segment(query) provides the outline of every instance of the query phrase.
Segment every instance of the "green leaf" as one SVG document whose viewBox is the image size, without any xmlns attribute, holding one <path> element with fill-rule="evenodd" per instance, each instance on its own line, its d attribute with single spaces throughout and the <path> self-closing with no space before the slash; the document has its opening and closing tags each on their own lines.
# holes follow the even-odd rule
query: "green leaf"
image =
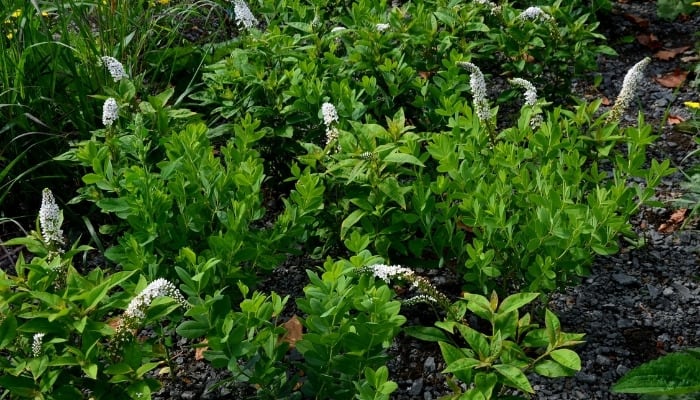
<svg viewBox="0 0 700 400">
<path fill-rule="evenodd" d="M 406 207 L 406 202 L 404 196 L 406 192 L 411 189 L 402 187 L 401 187 L 397 179 L 392 176 L 390 176 L 385 179 L 379 184 L 379 188 L 382 192 L 401 206 L 405 211 Z"/>
<path fill-rule="evenodd" d="M 518 368 L 514 366 L 506 364 L 497 364 L 492 367 L 507 380 L 507 385 L 515 388 L 527 393 L 534 394 L 534 391 L 524 373 Z"/>
<path fill-rule="evenodd" d="M 431 342 L 445 342 L 449 340 L 442 330 L 434 327 L 414 326 L 409 326 L 404 328 L 404 332 L 408 335 L 416 338 L 420 340 Z"/>
<path fill-rule="evenodd" d="M 507 298 L 502 301 L 498 309 L 498 313 L 507 313 L 511 311 L 517 310 L 521 307 L 531 302 L 536 299 L 539 295 L 539 293 L 517 293 L 507 297 Z"/>
<path fill-rule="evenodd" d="M 365 211 L 359 209 L 354 211 L 349 215 L 345 218 L 341 224 L 340 237 L 342 241 L 344 239 L 349 229 L 357 223 L 360 219 L 366 215 Z"/>
<path fill-rule="evenodd" d="M 545 377 L 553 378 L 573 376 L 576 371 L 571 369 L 569 369 L 558 363 L 552 360 L 546 359 L 542 360 L 535 365 L 534 370 L 536 373 Z"/>
<path fill-rule="evenodd" d="M 484 296 L 468 293 L 464 295 L 464 299 L 468 300 L 467 307 L 468 309 L 478 316 L 488 321 L 492 321 L 493 317 L 493 312 L 491 309 L 490 302 Z"/>
<path fill-rule="evenodd" d="M 411 164 L 419 166 L 424 168 L 424 165 L 419 159 L 412 155 L 404 153 L 402 153 L 396 150 L 384 157 L 383 161 L 389 163 L 389 162 L 403 164 Z"/>
<path fill-rule="evenodd" d="M 441 372 L 446 373 L 450 373 L 458 371 L 467 370 L 473 369 L 473 368 L 481 363 L 479 360 L 472 358 L 463 358 L 450 363 L 448 363 L 448 367 Z"/>
<path fill-rule="evenodd" d="M 628 393 L 662 395 L 674 395 L 700 392 L 700 359 L 683 352 L 669 354 L 658 359 L 651 361 L 631 370 L 612 387 L 613 393 Z"/>
<path fill-rule="evenodd" d="M 581 362 L 580 358 L 577 353 L 571 350 L 567 349 L 558 349 L 551 352 L 550 355 L 553 360 L 567 368 L 577 371 L 581 369 Z"/>
<path fill-rule="evenodd" d="M 97 379 L 98 369 L 98 365 L 96 364 L 90 364 L 82 366 L 82 368 L 83 372 L 91 379 Z"/>
<path fill-rule="evenodd" d="M 11 315 L 9 315 L 0 322 L 0 350 L 6 347 L 13 342 L 16 336 L 17 328 L 17 321 L 15 317 Z"/>
<path fill-rule="evenodd" d="M 205 323 L 198 321 L 183 321 L 176 329 L 177 334 L 186 338 L 193 339 L 201 337 L 207 334 L 209 330 L 209 326 Z"/>
<path fill-rule="evenodd" d="M 546 308 L 545 319 L 546 331 L 549 343 L 552 348 L 555 347 L 561 331 L 560 323 L 558 318 L 553 312 Z"/>
</svg>

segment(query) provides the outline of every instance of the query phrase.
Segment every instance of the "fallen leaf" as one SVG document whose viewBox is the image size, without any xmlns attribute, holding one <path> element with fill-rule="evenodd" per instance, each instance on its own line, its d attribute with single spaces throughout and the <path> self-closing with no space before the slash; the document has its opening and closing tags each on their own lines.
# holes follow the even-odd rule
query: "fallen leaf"
<svg viewBox="0 0 700 400">
<path fill-rule="evenodd" d="M 674 58 L 678 55 L 684 52 L 690 48 L 690 46 L 685 46 L 671 49 L 665 49 L 661 50 L 653 55 L 660 60 L 666 61 L 670 60 Z"/>
<path fill-rule="evenodd" d="M 208 350 L 208 345 L 207 347 L 208 342 L 205 338 L 200 344 L 201 346 L 196 347 L 195 350 L 195 354 L 194 358 L 198 361 L 203 359 L 204 357 L 204 352 Z"/>
<path fill-rule="evenodd" d="M 649 20 L 634 14 L 627 13 L 623 15 L 625 19 L 627 19 L 641 28 L 646 29 L 649 27 Z"/>
<path fill-rule="evenodd" d="M 435 72 L 431 71 L 419 71 L 418 73 L 419 77 L 425 80 L 429 79 L 431 76 L 435 74 Z"/>
<path fill-rule="evenodd" d="M 286 331 L 281 340 L 284 342 L 288 343 L 290 348 L 294 348 L 297 341 L 301 340 L 302 336 L 302 332 L 303 326 L 295 314 L 286 322 L 282 325 L 286 330 Z"/>
<path fill-rule="evenodd" d="M 167 366 L 162 368 L 157 372 L 157 375 L 163 375 L 170 374 L 171 371 L 170 367 Z"/>
<path fill-rule="evenodd" d="M 682 117 L 677 115 L 669 115 L 667 119 L 667 124 L 673 126 L 685 121 L 686 120 Z"/>
<path fill-rule="evenodd" d="M 651 34 L 641 33 L 636 36 L 636 40 L 642 45 L 654 50 L 662 47 L 661 43 L 656 36 L 652 32 Z"/>
<path fill-rule="evenodd" d="M 696 55 L 692 55 L 690 56 L 686 56 L 681 58 L 681 61 L 685 63 L 687 62 L 691 62 L 700 61 L 700 56 Z"/>
<path fill-rule="evenodd" d="M 682 223 L 685 219 L 687 212 L 687 208 L 682 208 L 675 211 L 667 221 L 667 222 L 660 225 L 658 229 L 659 233 L 670 233 L 674 232 L 678 228 L 679 228 Z"/>
<path fill-rule="evenodd" d="M 604 106 L 609 106 L 611 103 L 610 99 L 608 97 L 604 96 L 601 99 L 601 104 Z"/>
<path fill-rule="evenodd" d="M 677 88 L 681 86 L 684 82 L 689 72 L 677 69 L 672 72 L 666 74 L 659 77 L 654 78 L 655 81 L 661 85 L 667 88 Z"/>
</svg>

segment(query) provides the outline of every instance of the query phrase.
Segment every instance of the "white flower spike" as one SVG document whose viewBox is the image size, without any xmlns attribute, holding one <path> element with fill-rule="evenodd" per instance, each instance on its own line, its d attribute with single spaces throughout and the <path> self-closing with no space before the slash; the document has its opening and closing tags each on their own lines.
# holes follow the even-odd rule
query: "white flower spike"
<svg viewBox="0 0 700 400">
<path fill-rule="evenodd" d="M 608 122 L 619 121 L 621 117 L 629 106 L 635 95 L 639 83 L 644 76 L 644 70 L 651 60 L 648 56 L 635 65 L 629 70 L 624 78 L 621 90 L 615 102 L 607 119 Z"/>
<path fill-rule="evenodd" d="M 233 0 L 234 6 L 234 12 L 236 21 L 239 26 L 242 26 L 248 29 L 252 28 L 258 25 L 258 21 L 252 13 L 246 2 L 243 0 Z"/>
<path fill-rule="evenodd" d="M 127 320 L 137 322 L 145 318 L 145 310 L 149 307 L 153 300 L 159 297 L 169 296 L 186 308 L 188 304 L 177 288 L 170 282 L 162 277 L 153 281 L 130 302 L 124 314 Z"/>
<path fill-rule="evenodd" d="M 118 116 L 118 106 L 116 100 L 113 98 L 109 98 L 103 103 L 103 108 L 102 121 L 104 126 L 108 127 L 112 126 L 115 121 L 117 120 Z"/>
<path fill-rule="evenodd" d="M 487 98 L 487 93 L 485 81 L 483 74 L 477 66 L 469 62 L 458 62 L 457 65 L 467 70 L 470 74 L 470 85 L 474 100 L 474 108 L 479 119 L 483 122 L 489 124 L 491 117 L 491 113 Z"/>
<path fill-rule="evenodd" d="M 379 32 L 383 32 L 389 29 L 390 27 L 391 26 L 387 23 L 378 23 L 380 24 L 376 24 L 376 30 Z"/>
<path fill-rule="evenodd" d="M 129 78 L 125 71 L 123 65 L 116 59 L 112 57 L 108 56 L 104 56 L 100 58 L 102 62 L 107 68 L 114 81 L 117 82 L 122 79 Z"/>
<path fill-rule="evenodd" d="M 522 20 L 535 20 L 539 19 L 546 20 L 550 20 L 553 18 L 549 14 L 544 11 L 539 7 L 533 7 L 535 6 L 527 8 L 517 17 Z"/>
<path fill-rule="evenodd" d="M 32 353 L 33 357 L 37 358 L 41 355 L 42 351 L 43 338 L 45 335 L 45 333 L 37 333 L 33 335 L 32 348 Z"/>
<path fill-rule="evenodd" d="M 61 212 L 50 189 L 46 188 L 42 191 L 42 200 L 39 212 L 39 220 L 43 239 L 46 244 L 50 246 L 64 244 L 63 235 L 61 228 Z"/>
</svg>

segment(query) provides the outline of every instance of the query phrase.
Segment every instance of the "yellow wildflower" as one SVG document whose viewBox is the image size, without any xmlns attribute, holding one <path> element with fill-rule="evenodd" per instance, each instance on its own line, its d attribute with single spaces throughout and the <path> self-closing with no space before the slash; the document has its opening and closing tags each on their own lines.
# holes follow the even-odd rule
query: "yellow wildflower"
<svg viewBox="0 0 700 400">
<path fill-rule="evenodd" d="M 170 2 L 170 0 L 158 0 L 158 3 L 162 5 L 168 5 Z"/>
<path fill-rule="evenodd" d="M 700 6 L 700 2 L 695 2 L 691 3 L 692 5 L 696 6 Z"/>
<path fill-rule="evenodd" d="M 11 15 L 11 17 L 16 18 L 20 17 L 22 14 L 22 10 L 20 9 L 16 9 Z"/>
<path fill-rule="evenodd" d="M 6 34 L 6 37 L 11 40 L 14 36 L 13 32 L 10 32 Z"/>
<path fill-rule="evenodd" d="M 696 109 L 700 109 L 700 102 L 686 101 L 688 102 L 684 102 L 684 105 L 690 108 Z M 698 2 L 699 3 L 700 5 L 700 2 Z"/>
</svg>

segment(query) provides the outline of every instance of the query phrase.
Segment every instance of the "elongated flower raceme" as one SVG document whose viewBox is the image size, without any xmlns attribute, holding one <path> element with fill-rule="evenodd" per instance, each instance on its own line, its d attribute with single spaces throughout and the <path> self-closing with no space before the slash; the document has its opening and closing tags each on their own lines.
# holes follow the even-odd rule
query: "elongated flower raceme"
<svg viewBox="0 0 700 400">
<path fill-rule="evenodd" d="M 539 20 L 537 19 L 546 20 L 550 20 L 553 18 L 549 14 L 544 11 L 539 7 L 532 6 L 528 8 L 519 14 L 518 18 L 522 20 Z"/>
<path fill-rule="evenodd" d="M 252 28 L 258 25 L 258 21 L 252 13 L 246 2 L 243 0 L 233 0 L 234 6 L 234 12 L 236 21 L 238 25 L 248 29 Z"/>
<path fill-rule="evenodd" d="M 40 356 L 42 352 L 43 337 L 45 336 L 45 333 L 37 333 L 33 335 L 32 348 L 32 355 L 36 358 Z"/>
<path fill-rule="evenodd" d="M 487 91 L 484 77 L 480 69 L 475 65 L 469 62 L 458 62 L 457 65 L 470 73 L 470 85 L 474 101 L 474 109 L 479 119 L 486 124 L 490 124 L 491 117 L 491 113 L 487 97 Z"/>
<path fill-rule="evenodd" d="M 393 265 L 375 264 L 358 270 L 362 273 L 368 273 L 384 281 L 388 284 L 394 279 L 401 280 L 411 283 L 413 287 L 417 288 L 420 294 L 406 301 L 407 305 L 415 304 L 420 302 L 425 303 L 433 303 L 437 304 L 448 312 L 451 312 L 451 306 L 448 298 L 435 287 L 427 278 L 418 275 L 411 269 L 397 265 Z"/>
<path fill-rule="evenodd" d="M 125 319 L 140 322 L 145 316 L 145 311 L 151 304 L 154 299 L 166 296 L 170 297 L 186 308 L 188 304 L 180 292 L 172 283 L 165 279 L 159 278 L 150 283 L 147 287 L 134 298 L 132 299 L 124 313 Z"/>
<path fill-rule="evenodd" d="M 520 78 L 514 78 L 509 81 L 512 85 L 517 86 L 524 89 L 525 104 L 530 107 L 534 107 L 537 103 L 538 96 L 537 95 L 537 91 L 534 85 L 530 82 L 524 79 Z M 531 116 L 530 125 L 532 129 L 536 129 L 542 122 L 542 116 L 538 114 L 540 110 L 537 110 L 535 115 Z"/>
<path fill-rule="evenodd" d="M 115 99 L 113 98 L 109 98 L 103 103 L 103 108 L 102 121 L 104 126 L 108 127 L 112 126 L 115 121 L 117 120 L 118 116 L 118 110 L 119 108 Z"/>
<path fill-rule="evenodd" d="M 109 56 L 104 56 L 100 58 L 102 62 L 107 68 L 114 81 L 117 82 L 120 80 L 128 77 L 121 62 L 114 58 Z"/>
<path fill-rule="evenodd" d="M 375 25 L 375 27 L 378 32 L 383 32 L 389 29 L 390 27 L 391 26 L 387 23 L 380 23 Z"/>
<path fill-rule="evenodd" d="M 333 125 L 339 121 L 337 111 L 334 105 L 328 102 L 322 103 L 321 111 L 323 118 L 324 124 L 326 127 L 326 145 L 338 139 L 339 134 L 338 129 Z"/>
<path fill-rule="evenodd" d="M 635 95 L 639 82 L 644 78 L 644 70 L 651 60 L 649 57 L 646 57 L 631 68 L 627 73 L 623 81 L 622 87 L 606 121 L 609 122 L 618 122 L 631 103 Z"/>
<path fill-rule="evenodd" d="M 58 247 L 58 245 L 64 244 L 63 235 L 61 228 L 61 212 L 50 189 L 46 188 L 42 191 L 42 200 L 39 212 L 39 219 L 42 237 L 46 244 L 51 247 Z"/>
</svg>

